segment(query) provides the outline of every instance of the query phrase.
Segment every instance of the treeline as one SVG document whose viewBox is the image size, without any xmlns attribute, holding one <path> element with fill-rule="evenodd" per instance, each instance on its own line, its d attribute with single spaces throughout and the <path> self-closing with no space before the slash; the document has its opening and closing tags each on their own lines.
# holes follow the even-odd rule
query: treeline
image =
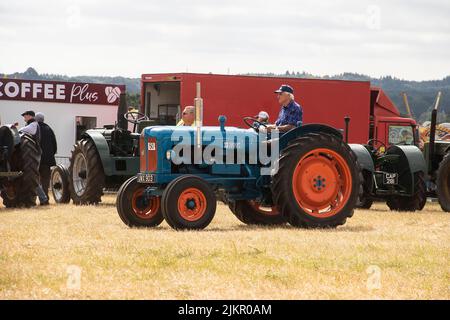
<svg viewBox="0 0 450 320">
<path fill-rule="evenodd" d="M 315 75 L 304 72 L 292 71 L 287 71 L 282 74 L 269 73 L 249 74 L 248 75 L 301 78 L 314 78 L 344 80 L 369 81 L 375 86 L 381 87 L 389 96 L 400 110 L 403 115 L 407 115 L 406 109 L 403 102 L 402 93 L 406 92 L 408 96 L 410 106 L 414 117 L 417 121 L 422 122 L 428 120 L 438 91 L 441 91 L 443 95 L 441 101 L 439 117 L 439 122 L 450 122 L 450 75 L 441 80 L 425 81 L 408 81 L 389 76 L 378 78 L 370 77 L 366 75 L 354 73 L 345 73 L 337 75 L 320 77 Z M 76 76 L 70 77 L 65 75 L 51 74 L 40 74 L 34 69 L 30 67 L 24 72 L 18 72 L 11 74 L 5 74 L 4 77 L 13 78 L 19 78 L 33 80 L 53 80 L 100 83 L 122 84 L 126 85 L 129 106 L 138 106 L 140 103 L 140 78 L 130 78 L 118 76 L 114 77 L 96 76 Z"/>
</svg>

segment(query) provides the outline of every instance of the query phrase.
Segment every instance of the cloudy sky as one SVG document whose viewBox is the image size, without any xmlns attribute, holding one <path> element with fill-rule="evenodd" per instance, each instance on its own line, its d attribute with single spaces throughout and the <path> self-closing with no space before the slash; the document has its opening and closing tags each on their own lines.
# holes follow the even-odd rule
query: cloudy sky
<svg viewBox="0 0 450 320">
<path fill-rule="evenodd" d="M 376 76 L 389 75 L 412 80 L 439 79 L 450 74 L 450 0 L 386 0 L 382 1 L 344 0 L 286 0 L 282 1 L 264 0 L 136 0 L 132 1 L 50 0 L 0 0 L 0 74 L 21 71 L 32 65 L 39 72 L 75 75 L 119 75 L 136 77 L 143 73 L 164 72 L 202 72 L 227 73 L 305 71 L 318 75 L 357 72 Z"/>
</svg>

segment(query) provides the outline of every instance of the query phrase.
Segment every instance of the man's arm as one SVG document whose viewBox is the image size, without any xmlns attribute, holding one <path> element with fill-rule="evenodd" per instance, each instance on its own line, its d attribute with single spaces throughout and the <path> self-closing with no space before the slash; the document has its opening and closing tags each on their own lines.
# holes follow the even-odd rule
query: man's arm
<svg viewBox="0 0 450 320">
<path fill-rule="evenodd" d="M 37 131 L 37 123 L 35 122 L 33 122 L 21 128 L 20 127 L 19 132 L 26 133 L 31 135 L 35 135 Z"/>
<path fill-rule="evenodd" d="M 53 130 L 49 127 L 50 128 L 52 143 L 54 148 L 53 149 L 53 154 L 56 154 L 57 152 L 57 142 L 56 137 Z"/>
</svg>

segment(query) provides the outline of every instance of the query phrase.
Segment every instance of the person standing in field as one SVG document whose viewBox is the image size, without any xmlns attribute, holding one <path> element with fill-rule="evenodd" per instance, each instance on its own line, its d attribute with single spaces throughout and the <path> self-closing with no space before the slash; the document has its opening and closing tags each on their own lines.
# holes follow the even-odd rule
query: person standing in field
<svg viewBox="0 0 450 320">
<path fill-rule="evenodd" d="M 54 132 L 49 125 L 44 122 L 44 113 L 37 112 L 35 118 L 40 128 L 40 144 L 42 152 L 39 170 L 40 175 L 40 179 L 42 187 L 47 198 L 47 201 L 41 202 L 41 205 L 48 205 L 48 193 L 50 182 L 51 167 L 56 165 L 55 156 L 57 149 L 57 143 L 56 138 Z"/>
</svg>

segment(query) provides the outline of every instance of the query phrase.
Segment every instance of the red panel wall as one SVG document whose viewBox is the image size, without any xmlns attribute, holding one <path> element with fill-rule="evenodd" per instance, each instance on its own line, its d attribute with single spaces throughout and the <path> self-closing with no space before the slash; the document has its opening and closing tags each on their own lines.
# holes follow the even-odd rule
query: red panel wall
<svg viewBox="0 0 450 320">
<path fill-rule="evenodd" d="M 142 75 L 144 81 L 154 82 L 172 80 L 181 81 L 181 106 L 192 105 L 196 94 L 196 82 L 200 82 L 204 101 L 204 125 L 218 125 L 218 115 L 227 115 L 227 125 L 245 127 L 241 119 L 245 116 L 254 116 L 261 110 L 267 111 L 270 115 L 271 123 L 276 121 L 280 108 L 274 92 L 282 84 L 289 84 L 294 88 L 296 100 L 302 105 L 304 113 L 304 123 L 323 123 L 339 129 L 344 128 L 344 116 L 351 116 L 349 139 L 351 143 L 366 143 L 368 138 L 370 99 L 370 82 L 303 79 L 281 78 L 200 74 L 160 74 L 158 75 Z"/>
</svg>

